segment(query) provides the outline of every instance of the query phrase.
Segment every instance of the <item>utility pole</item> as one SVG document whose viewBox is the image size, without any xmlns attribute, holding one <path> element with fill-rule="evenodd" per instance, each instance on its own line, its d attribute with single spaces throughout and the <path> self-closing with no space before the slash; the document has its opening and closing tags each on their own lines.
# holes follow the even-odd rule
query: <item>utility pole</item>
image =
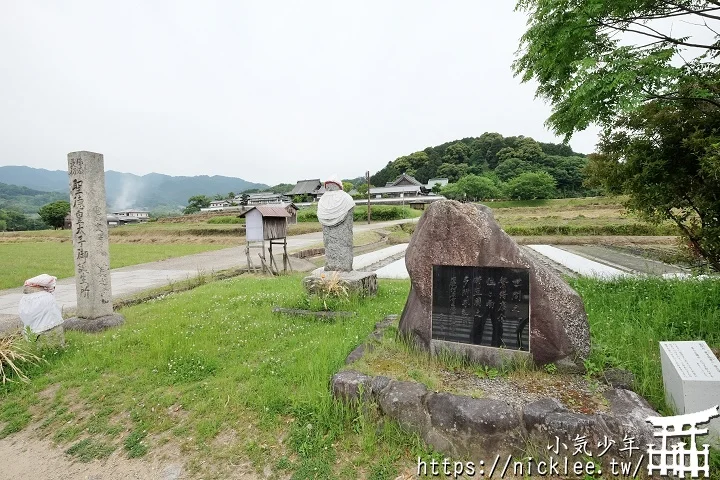
<svg viewBox="0 0 720 480">
<path fill-rule="evenodd" d="M 367 191 L 368 198 L 367 205 L 367 223 L 370 224 L 371 222 L 371 217 L 370 196 L 370 171 L 366 171 Z"/>
</svg>

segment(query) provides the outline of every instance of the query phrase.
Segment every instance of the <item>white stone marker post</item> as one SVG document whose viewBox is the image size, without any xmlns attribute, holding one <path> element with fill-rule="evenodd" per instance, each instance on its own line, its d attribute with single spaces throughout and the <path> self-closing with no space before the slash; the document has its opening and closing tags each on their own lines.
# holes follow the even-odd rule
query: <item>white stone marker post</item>
<svg viewBox="0 0 720 480">
<path fill-rule="evenodd" d="M 667 402 L 676 414 L 687 414 L 700 412 L 720 404 L 720 363 L 705 341 L 668 341 L 660 343 L 660 352 L 662 372 Z M 717 447 L 720 447 L 720 418 L 710 419 L 709 425 L 708 440 Z"/>
<path fill-rule="evenodd" d="M 104 167 L 103 154 L 84 151 L 68 153 L 68 165 L 71 211 L 71 218 L 77 299 L 77 316 L 65 322 L 65 329 L 88 331 L 98 331 L 122 324 L 124 320 L 123 316 L 113 313 L 109 257 L 109 245 L 106 206 Z"/>
</svg>

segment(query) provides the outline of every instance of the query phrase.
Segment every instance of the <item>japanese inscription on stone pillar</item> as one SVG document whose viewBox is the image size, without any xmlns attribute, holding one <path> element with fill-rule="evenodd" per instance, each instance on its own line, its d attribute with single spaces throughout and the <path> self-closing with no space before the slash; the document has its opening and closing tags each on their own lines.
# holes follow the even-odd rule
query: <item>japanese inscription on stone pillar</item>
<svg viewBox="0 0 720 480">
<path fill-rule="evenodd" d="M 68 153 L 68 165 L 74 259 L 75 264 L 77 302 L 77 317 L 92 319 L 113 314 L 109 265 L 109 251 L 103 155 L 85 151 Z"/>
<path fill-rule="evenodd" d="M 530 299 L 528 270 L 518 268 L 433 265 L 432 339 L 529 351 L 529 307 Z"/>
</svg>

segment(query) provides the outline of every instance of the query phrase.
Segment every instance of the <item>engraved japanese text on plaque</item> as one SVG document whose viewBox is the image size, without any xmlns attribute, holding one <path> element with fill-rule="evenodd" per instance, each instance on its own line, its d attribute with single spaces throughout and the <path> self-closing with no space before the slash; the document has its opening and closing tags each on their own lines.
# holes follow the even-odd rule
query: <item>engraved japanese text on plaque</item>
<svg viewBox="0 0 720 480">
<path fill-rule="evenodd" d="M 530 311 L 529 270 L 520 268 L 433 265 L 432 325 L 432 339 L 525 351 L 529 351 Z"/>
</svg>

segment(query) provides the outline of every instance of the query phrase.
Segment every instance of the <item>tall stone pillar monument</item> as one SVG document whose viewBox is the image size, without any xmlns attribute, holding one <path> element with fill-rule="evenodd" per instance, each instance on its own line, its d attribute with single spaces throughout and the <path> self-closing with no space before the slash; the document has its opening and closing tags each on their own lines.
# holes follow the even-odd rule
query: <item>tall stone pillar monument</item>
<svg viewBox="0 0 720 480">
<path fill-rule="evenodd" d="M 102 154 L 84 151 L 68 153 L 68 165 L 71 211 L 71 217 L 77 300 L 77 316 L 65 322 L 65 328 L 86 331 L 100 331 L 123 323 L 123 316 L 113 313 L 109 256 L 109 250 L 104 169 L 104 159 Z"/>
</svg>

